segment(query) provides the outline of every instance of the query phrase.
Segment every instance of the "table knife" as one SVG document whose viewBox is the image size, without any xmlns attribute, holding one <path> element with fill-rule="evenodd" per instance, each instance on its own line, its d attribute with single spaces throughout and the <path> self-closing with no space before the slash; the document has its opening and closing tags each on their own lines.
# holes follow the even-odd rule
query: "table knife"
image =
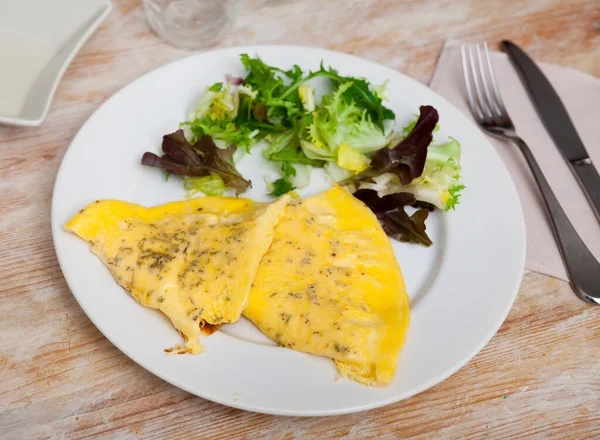
<svg viewBox="0 0 600 440">
<path fill-rule="evenodd" d="M 600 222 L 600 177 L 591 160 L 563 104 L 558 95 L 547 78 L 531 58 L 520 48 L 508 40 L 503 40 L 501 46 L 508 55 L 530 95 L 536 109 L 546 129 L 576 177 L 596 215 Z"/>
</svg>

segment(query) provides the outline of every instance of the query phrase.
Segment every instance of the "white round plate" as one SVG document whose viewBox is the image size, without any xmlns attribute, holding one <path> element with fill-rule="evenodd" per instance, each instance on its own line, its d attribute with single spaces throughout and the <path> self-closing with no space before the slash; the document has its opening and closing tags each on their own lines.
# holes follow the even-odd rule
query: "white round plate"
<svg viewBox="0 0 600 440">
<path fill-rule="evenodd" d="M 331 415 L 360 411 L 389 404 L 414 395 L 444 380 L 475 356 L 494 335 L 508 313 L 517 293 L 524 267 L 525 247 L 524 221 L 517 192 L 502 161 L 481 131 L 452 105 L 425 86 L 396 71 L 350 55 L 325 50 L 287 46 L 260 46 L 231 48 L 193 55 L 162 67 L 134 81 L 112 97 L 91 116 L 74 139 L 63 160 L 55 184 L 52 207 L 52 232 L 57 253 L 66 281 L 83 310 L 106 337 L 134 361 L 161 378 L 193 394 L 237 408 L 266 413 L 290 415 Z M 394 242 L 394 248 L 405 277 L 412 307 L 411 325 L 393 382 L 385 388 L 366 387 L 339 377 L 332 361 L 277 346 L 244 319 L 202 340 L 206 351 L 200 355 L 166 356 L 162 349 L 180 343 L 180 337 L 162 313 L 140 306 L 115 282 L 107 268 L 89 249 L 89 244 L 62 229 L 62 225 L 87 204 L 97 199 L 119 199 L 144 205 L 155 205 L 184 198 L 184 191 L 176 177 L 166 181 L 162 170 L 140 166 L 140 158 L 145 151 L 159 152 L 162 135 L 174 131 L 207 85 L 223 80 L 226 74 L 244 76 L 239 58 L 240 53 L 258 54 L 265 62 L 286 68 L 298 63 L 304 70 L 317 70 L 322 60 L 345 75 L 367 77 L 374 85 L 389 80 L 388 106 L 396 112 L 397 125 L 405 125 L 422 105 L 433 105 L 439 110 L 441 131 L 435 134 L 439 140 L 451 135 L 462 143 L 463 178 L 467 187 L 455 213 L 435 212 L 428 221 L 428 230 L 435 244 L 430 248 Z M 246 197 L 267 201 L 264 174 L 276 175 L 258 151 L 238 162 L 240 171 L 254 183 Z M 330 185 L 320 170 L 313 170 L 312 184 L 301 192 L 302 196 L 323 191 Z"/>
</svg>

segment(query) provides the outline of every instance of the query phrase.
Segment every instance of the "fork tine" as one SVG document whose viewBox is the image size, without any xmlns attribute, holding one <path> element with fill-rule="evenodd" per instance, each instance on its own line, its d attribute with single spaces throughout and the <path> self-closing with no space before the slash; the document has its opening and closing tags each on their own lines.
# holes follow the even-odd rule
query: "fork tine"
<svg viewBox="0 0 600 440">
<path fill-rule="evenodd" d="M 474 94 L 472 87 L 472 80 L 470 70 L 468 65 L 467 52 L 467 47 L 464 43 L 461 46 L 461 58 L 462 62 L 463 78 L 465 83 L 465 87 L 467 92 L 469 106 L 473 115 L 478 122 L 483 118 L 475 101 Z"/>
<path fill-rule="evenodd" d="M 508 114 L 504 105 L 496 80 L 488 48 L 487 42 L 484 41 L 484 52 L 485 60 L 489 74 L 490 78 L 491 85 L 494 93 L 495 98 L 494 102 L 497 107 L 500 111 L 503 116 L 507 116 Z"/>
<path fill-rule="evenodd" d="M 475 52 L 479 69 L 479 72 L 485 95 L 487 107 L 488 107 L 491 113 L 493 118 L 500 118 L 501 110 L 492 96 L 489 85 L 492 81 L 491 80 L 493 73 L 489 67 L 484 61 L 484 58 L 482 54 L 482 44 L 475 44 Z M 487 44 L 484 42 L 484 47 L 487 48 Z"/>
<path fill-rule="evenodd" d="M 473 81 L 477 99 L 477 103 L 485 119 L 491 120 L 493 117 L 492 111 L 489 108 L 482 91 L 482 87 L 481 83 L 485 80 L 479 76 L 477 67 L 475 63 L 475 50 L 473 45 L 468 45 L 467 50 L 470 68 L 471 73 Z"/>
</svg>

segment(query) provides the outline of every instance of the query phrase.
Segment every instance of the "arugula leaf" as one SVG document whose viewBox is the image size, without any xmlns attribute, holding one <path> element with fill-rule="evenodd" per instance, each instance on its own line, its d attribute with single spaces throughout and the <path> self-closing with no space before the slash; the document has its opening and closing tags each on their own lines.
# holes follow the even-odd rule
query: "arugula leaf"
<svg viewBox="0 0 600 440">
<path fill-rule="evenodd" d="M 234 188 L 237 194 L 243 193 L 251 186 L 251 182 L 243 178 L 235 168 L 232 158 L 234 148 L 219 149 L 215 144 L 210 136 L 204 135 L 192 146 L 187 140 L 182 130 L 164 136 L 162 147 L 165 154 L 161 157 L 151 152 L 144 153 L 141 163 L 144 165 L 161 168 L 171 174 L 192 177 L 201 177 L 215 174 L 219 176 L 227 186 Z"/>
<path fill-rule="evenodd" d="M 267 195 L 278 197 L 289 192 L 294 190 L 296 188 L 291 183 L 283 178 L 280 178 L 272 183 L 273 187 L 273 191 L 272 191 Z"/>
<path fill-rule="evenodd" d="M 298 65 L 287 71 L 264 63 L 260 58 L 242 54 L 241 60 L 248 72 L 243 84 L 259 92 L 251 106 L 241 98 L 236 122 L 242 126 L 250 124 L 260 130 L 263 136 L 273 133 L 282 133 L 282 137 L 276 138 L 271 146 L 263 151 L 264 156 L 270 160 L 295 162 L 317 166 L 337 159 L 337 149 L 344 143 L 364 154 L 380 149 L 389 143 L 389 138 L 383 127 L 383 120 L 394 118 L 394 114 L 382 104 L 381 93 L 376 93 L 367 80 L 360 78 L 342 76 L 333 68 L 326 69 L 322 63 L 319 70 L 304 74 Z M 312 91 L 306 82 L 317 77 L 328 77 L 334 86 L 334 92 L 324 98 L 322 104 L 315 106 Z M 259 122 L 265 125 L 259 127 L 255 124 Z M 302 145 L 302 150 L 296 147 Z"/>
<path fill-rule="evenodd" d="M 318 70 L 305 73 L 297 64 L 287 70 L 267 64 L 257 56 L 241 54 L 240 59 L 247 72 L 246 78 L 228 78 L 226 84 L 219 82 L 207 87 L 190 114 L 190 120 L 180 124 L 186 135 L 174 133 L 165 137 L 162 158 L 149 153 L 143 157 L 145 164 L 163 168 L 168 172 L 189 177 L 220 176 L 226 185 L 235 187 L 237 193 L 245 191 L 249 184 L 233 166 L 231 149 L 243 148 L 248 152 L 259 140 L 266 139 L 271 144 L 263 150 L 264 158 L 282 163 L 283 176 L 276 185 L 276 192 L 301 187 L 310 179 L 310 166 L 341 165 L 359 174 L 352 179 L 356 183 L 365 183 L 364 179 L 375 178 L 385 173 L 395 173 L 404 184 L 424 172 L 422 163 L 427 155 L 427 136 L 421 116 L 406 139 L 391 150 L 386 148 L 395 138 L 384 121 L 395 118 L 394 112 L 383 105 L 385 85 L 374 87 L 364 78 L 344 76 L 331 67 L 325 68 L 322 62 Z M 315 103 L 313 90 L 307 82 L 316 77 L 327 77 L 335 89 L 332 93 L 324 96 L 320 105 Z M 444 196 L 452 207 L 459 194 L 457 189 L 456 194 L 445 191 Z M 211 139 L 211 144 L 205 152 L 206 138 Z M 182 140 L 186 138 L 194 145 L 188 145 Z"/>
<path fill-rule="evenodd" d="M 326 76 L 331 79 L 336 89 L 347 83 L 351 83 L 350 87 L 344 91 L 343 95 L 348 103 L 354 101 L 356 105 L 366 110 L 372 121 L 384 132 L 383 121 L 396 119 L 393 111 L 383 105 L 381 96 L 371 89 L 371 86 L 367 79 L 340 75 L 337 70 L 330 67 L 326 71 L 322 63 L 319 72 L 319 76 Z"/>
<path fill-rule="evenodd" d="M 282 165 L 282 170 L 284 174 L 283 178 L 289 181 L 292 176 L 296 176 L 296 170 L 294 166 L 288 162 L 283 162 Z"/>
<path fill-rule="evenodd" d="M 278 120 L 284 126 L 291 127 L 290 118 L 301 112 L 301 103 L 298 94 L 288 96 L 284 94 L 289 87 L 284 84 L 283 77 L 296 82 L 301 80 L 303 73 L 301 69 L 297 66 L 287 71 L 268 65 L 257 57 L 252 58 L 245 54 L 241 54 L 241 60 L 248 73 L 243 83 L 244 86 L 250 86 L 255 90 L 259 92 L 255 101 L 263 103 L 267 110 L 267 116 L 270 122 Z"/>
<path fill-rule="evenodd" d="M 223 84 L 222 82 L 219 82 L 215 83 L 207 90 L 215 92 L 219 92 L 222 90 Z"/>
<path fill-rule="evenodd" d="M 287 162 L 283 162 L 282 167 L 283 177 L 273 182 L 272 181 L 273 190 L 268 194 L 275 197 L 279 196 L 289 192 L 297 188 L 292 184 L 292 179 L 296 174 L 296 169 L 291 163 Z"/>
<path fill-rule="evenodd" d="M 301 148 L 294 146 L 290 145 L 279 151 L 269 154 L 268 157 L 270 160 L 283 162 L 286 163 L 290 162 L 310 165 L 316 167 L 322 167 L 325 162 L 321 160 L 308 158 L 305 154 Z"/>
</svg>

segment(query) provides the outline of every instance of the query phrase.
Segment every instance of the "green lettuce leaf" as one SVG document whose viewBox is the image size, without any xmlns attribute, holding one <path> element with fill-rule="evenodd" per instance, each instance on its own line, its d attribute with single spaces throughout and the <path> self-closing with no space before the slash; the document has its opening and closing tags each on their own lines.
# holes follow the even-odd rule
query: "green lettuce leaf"
<svg viewBox="0 0 600 440">
<path fill-rule="evenodd" d="M 211 175 L 200 177 L 184 177 L 183 182 L 184 188 L 192 195 L 197 192 L 201 192 L 208 196 L 219 196 L 223 194 L 225 189 L 225 185 L 223 180 L 218 174 L 211 174 Z"/>
<path fill-rule="evenodd" d="M 301 148 L 290 145 L 277 152 L 271 153 L 268 157 L 270 160 L 284 162 L 289 162 L 310 165 L 316 167 L 322 167 L 324 163 L 322 160 L 308 158 Z"/>
<path fill-rule="evenodd" d="M 311 74 L 315 76 L 324 76 L 329 77 L 336 89 L 340 88 L 344 84 L 350 84 L 350 87 L 344 90 L 343 95 L 347 102 L 353 102 L 360 108 L 364 109 L 369 115 L 373 123 L 379 127 L 382 132 L 384 131 L 383 120 L 393 120 L 395 117 L 393 111 L 383 105 L 382 94 L 382 89 L 373 88 L 366 79 L 362 78 L 340 75 L 337 70 L 330 67 L 327 70 L 321 63 L 320 70 Z"/>
<path fill-rule="evenodd" d="M 357 104 L 354 98 L 349 99 L 346 95 L 353 87 L 353 83 L 349 82 L 339 86 L 332 94 L 323 96 L 321 103 L 317 106 L 311 118 L 307 120 L 301 135 L 301 145 L 307 156 L 327 160 L 337 159 L 337 151 L 343 144 L 362 154 L 367 154 L 384 148 L 390 142 L 390 134 L 382 130 L 373 120 L 368 111 Z"/>
</svg>

